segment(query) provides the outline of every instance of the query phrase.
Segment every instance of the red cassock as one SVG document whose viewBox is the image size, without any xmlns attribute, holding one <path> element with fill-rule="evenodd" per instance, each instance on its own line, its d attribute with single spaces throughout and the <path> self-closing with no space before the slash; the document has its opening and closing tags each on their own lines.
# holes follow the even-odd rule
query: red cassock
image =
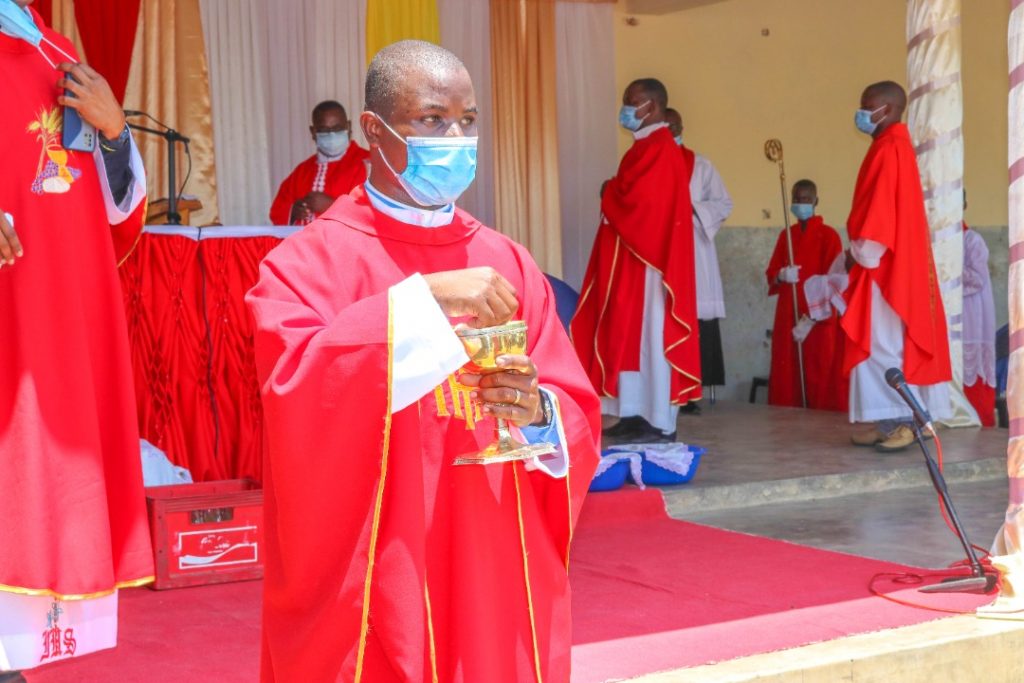
<svg viewBox="0 0 1024 683">
<path fill-rule="evenodd" d="M 318 176 L 321 172 L 320 166 L 325 166 L 322 189 L 317 190 L 336 198 L 349 193 L 354 188 L 362 184 L 367 178 L 366 161 L 369 157 L 369 153 L 353 141 L 340 159 L 331 163 L 321 164 L 316 154 L 301 162 L 282 183 L 270 209 L 270 220 L 273 225 L 289 225 L 293 204 L 317 188 Z"/>
<path fill-rule="evenodd" d="M 109 593 L 117 587 L 152 580 L 153 564 L 143 492 L 135 405 L 123 300 L 115 266 L 139 238 L 144 207 L 113 229 L 108 221 L 97 167 L 92 154 L 65 150 L 61 147 L 62 109 L 57 103 L 59 75 L 30 44 L 0 34 L 0 80 L 4 85 L 0 122 L 0 210 L 12 214 L 25 256 L 0 270 L 0 297 L 4 359 L 0 371 L 0 590 L 71 597 Z M 71 42 L 45 28 L 45 37 L 73 55 Z M 35 23 L 42 28 L 42 19 L 34 12 Z"/>
<path fill-rule="evenodd" d="M 772 357 L 768 396 L 769 405 L 801 406 L 798 351 L 791 332 L 797 321 L 793 311 L 792 284 L 778 284 L 776 279 L 781 269 L 789 264 L 786 234 L 781 231 L 766 272 L 770 295 L 778 295 L 772 337 Z M 840 338 L 838 317 L 834 311 L 829 319 L 817 322 L 803 343 L 803 357 L 808 408 L 845 411 L 848 404 L 848 384 L 841 374 L 841 353 L 836 351 Z M 833 228 L 825 224 L 820 216 L 812 216 L 802 231 L 798 223 L 788 228 L 791 235 L 796 266 L 800 266 L 800 281 L 797 286 L 799 312 L 802 317 L 809 314 L 803 285 L 810 276 L 825 274 L 842 250 L 841 238 Z"/>
<path fill-rule="evenodd" d="M 903 123 L 897 123 L 882 132 L 872 143 L 859 171 L 851 211 L 847 223 L 850 241 L 873 240 L 888 248 L 876 269 L 866 269 L 855 263 L 850 272 L 850 282 L 846 293 L 847 309 L 840 324 L 845 333 L 844 372 L 847 376 L 854 366 L 869 357 L 871 341 L 871 283 L 877 284 L 884 299 L 904 323 L 903 371 L 908 383 L 918 385 L 936 384 L 952 378 L 945 315 L 936 275 L 919 171 L 909 131 Z"/>
<path fill-rule="evenodd" d="M 538 669 L 544 681 L 568 681 L 570 662 L 570 596 L 567 571 L 571 534 L 597 461 L 599 403 L 558 320 L 552 290 L 526 250 L 457 209 L 452 225 L 426 229 L 400 223 L 374 210 L 361 187 L 336 202 L 324 216 L 271 252 L 261 266 L 261 280 L 246 297 L 257 321 L 256 354 L 266 413 L 268 451 L 265 466 L 267 561 L 265 572 L 262 680 L 282 682 L 329 681 L 425 681 L 511 683 L 535 680 Z M 567 480 L 524 469 L 524 463 L 454 467 L 454 457 L 478 451 L 494 438 L 494 423 L 470 403 L 466 389 L 453 376 L 412 405 L 390 416 L 391 318 L 388 289 L 416 272 L 429 273 L 483 265 L 494 266 L 515 287 L 541 385 L 557 394 L 571 462 Z"/>
<path fill-rule="evenodd" d="M 693 222 L 689 185 L 694 165 L 694 152 L 684 149 L 682 155 L 670 131 L 665 127 L 635 142 L 621 161 L 616 175 L 606 186 L 601 203 L 604 219 L 598 229 L 571 332 L 575 348 L 594 387 L 603 396 L 618 397 L 618 377 L 621 372 L 640 370 L 641 333 L 644 311 L 645 269 L 648 265 L 660 273 L 666 290 L 664 336 L 665 355 L 672 369 L 671 401 L 680 405 L 701 397 L 699 337 L 697 325 Z"/>
</svg>

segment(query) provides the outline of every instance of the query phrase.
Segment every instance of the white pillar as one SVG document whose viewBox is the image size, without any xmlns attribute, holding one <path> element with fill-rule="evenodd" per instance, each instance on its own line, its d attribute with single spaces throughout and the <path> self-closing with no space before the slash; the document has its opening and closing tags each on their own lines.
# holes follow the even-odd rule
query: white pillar
<svg viewBox="0 0 1024 683">
<path fill-rule="evenodd" d="M 978 616 L 1024 621 L 1024 374 L 1024 257 L 1024 128 L 1019 124 L 1024 118 L 1024 0 L 1011 0 L 1008 35 L 1009 95 L 1008 107 L 1009 219 L 1009 271 L 1008 275 L 1009 343 L 1009 365 L 1006 398 L 1010 424 L 1008 449 L 1009 501 L 1004 524 L 996 538 L 993 561 L 1003 574 L 1000 597 L 993 605 L 978 610 Z"/>
<path fill-rule="evenodd" d="M 949 387 L 954 415 L 946 423 L 952 426 L 979 426 L 980 422 L 975 411 L 963 393 L 962 297 L 963 247 L 963 140 L 962 135 L 963 101 L 961 83 L 961 26 L 960 0 L 907 0 L 907 68 L 909 91 L 908 125 L 916 148 L 932 238 L 933 255 L 947 321 L 953 377 Z"/>
</svg>

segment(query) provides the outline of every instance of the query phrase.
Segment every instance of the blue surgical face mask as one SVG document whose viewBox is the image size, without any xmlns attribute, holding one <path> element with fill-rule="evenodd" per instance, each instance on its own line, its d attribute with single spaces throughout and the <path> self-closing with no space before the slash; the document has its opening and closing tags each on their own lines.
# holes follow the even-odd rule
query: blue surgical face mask
<svg viewBox="0 0 1024 683">
<path fill-rule="evenodd" d="M 801 222 L 809 220 L 814 214 L 814 205 L 809 203 L 793 203 L 791 206 L 791 210 L 795 217 Z"/>
<path fill-rule="evenodd" d="M 320 132 L 316 133 L 316 141 L 317 149 L 327 157 L 336 157 L 345 152 L 349 145 L 350 140 L 348 131 L 334 131 L 332 132 Z"/>
<path fill-rule="evenodd" d="M 385 164 L 409 196 L 420 206 L 441 206 L 453 203 L 473 183 L 477 162 L 477 137 L 455 136 L 403 138 L 378 115 L 374 114 L 394 136 L 405 143 L 407 148 L 407 161 L 405 170 L 401 174 L 396 173 L 384 154 L 382 148 L 377 148 Z"/>
<path fill-rule="evenodd" d="M 76 60 L 44 37 L 41 31 L 36 25 L 32 14 L 25 8 L 20 7 L 12 0 L 0 0 L 0 32 L 13 38 L 23 40 L 34 46 L 52 67 L 56 67 L 55 63 L 44 53 L 41 47 L 41 42 L 45 42 L 70 61 L 77 63 Z"/>
<path fill-rule="evenodd" d="M 855 114 L 855 125 L 863 133 L 870 135 L 877 129 L 878 123 L 871 120 L 874 114 L 882 110 L 885 105 L 874 110 L 858 109 Z"/>
<path fill-rule="evenodd" d="M 23 40 L 38 47 L 43 37 L 42 33 L 36 25 L 30 12 L 25 8 L 20 7 L 12 0 L 0 0 L 0 32 L 17 39 Z"/>
<path fill-rule="evenodd" d="M 624 105 L 620 108 L 619 119 L 619 124 L 626 129 L 634 132 L 638 130 L 642 127 L 644 119 L 647 119 L 647 114 L 643 117 L 637 117 L 636 112 L 647 104 L 647 100 L 638 106 Z"/>
<path fill-rule="evenodd" d="M 678 146 L 682 146 L 683 144 L 683 138 L 682 134 L 678 135 L 673 138 Z"/>
</svg>

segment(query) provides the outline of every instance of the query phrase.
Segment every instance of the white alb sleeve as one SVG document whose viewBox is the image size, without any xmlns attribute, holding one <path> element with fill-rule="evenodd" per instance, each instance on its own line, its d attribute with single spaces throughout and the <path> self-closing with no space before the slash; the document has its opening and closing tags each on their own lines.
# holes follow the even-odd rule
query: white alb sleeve
<svg viewBox="0 0 1024 683">
<path fill-rule="evenodd" d="M 415 403 L 466 363 L 469 359 L 451 324 L 432 295 L 424 278 L 418 273 L 389 288 L 393 325 L 392 414 Z"/>
</svg>

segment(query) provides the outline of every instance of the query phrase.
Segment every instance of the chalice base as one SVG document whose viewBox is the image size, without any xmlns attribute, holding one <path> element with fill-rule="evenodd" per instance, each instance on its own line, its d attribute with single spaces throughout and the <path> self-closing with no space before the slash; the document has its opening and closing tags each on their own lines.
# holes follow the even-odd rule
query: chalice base
<svg viewBox="0 0 1024 683">
<path fill-rule="evenodd" d="M 481 465 L 528 460 L 537 457 L 557 453 L 555 444 L 547 443 L 523 444 L 512 438 L 503 438 L 496 441 L 478 453 L 459 457 L 454 460 L 454 465 Z"/>
</svg>

